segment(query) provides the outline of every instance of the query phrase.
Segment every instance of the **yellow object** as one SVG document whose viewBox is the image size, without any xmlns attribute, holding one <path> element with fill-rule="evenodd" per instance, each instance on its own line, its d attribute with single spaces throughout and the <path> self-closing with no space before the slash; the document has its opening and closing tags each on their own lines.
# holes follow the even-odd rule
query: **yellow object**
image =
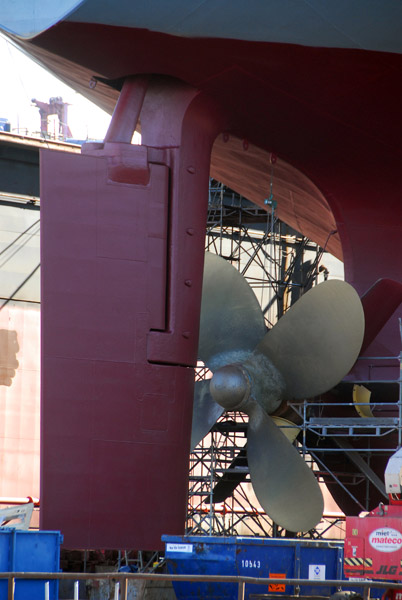
<svg viewBox="0 0 402 600">
<path fill-rule="evenodd" d="M 370 403 L 371 392 L 365 386 L 355 384 L 353 387 L 353 401 L 355 405 L 355 408 L 360 417 L 365 418 L 375 418 L 371 410 Z"/>
<path fill-rule="evenodd" d="M 294 423 L 282 417 L 274 416 L 272 418 L 276 425 L 279 427 L 290 443 L 293 443 L 298 434 L 300 430 Z"/>
</svg>

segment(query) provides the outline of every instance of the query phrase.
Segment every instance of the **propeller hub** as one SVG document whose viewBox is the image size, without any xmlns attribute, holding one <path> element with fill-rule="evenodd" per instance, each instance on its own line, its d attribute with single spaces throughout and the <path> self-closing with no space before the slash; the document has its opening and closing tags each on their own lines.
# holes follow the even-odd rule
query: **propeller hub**
<svg viewBox="0 0 402 600">
<path fill-rule="evenodd" d="M 249 379 L 241 367 L 237 365 L 227 365 L 217 370 L 212 377 L 210 385 L 210 392 L 214 400 L 221 406 L 227 410 L 233 410 L 240 409 L 242 403 L 249 398 L 250 390 L 250 383 Z"/>
</svg>

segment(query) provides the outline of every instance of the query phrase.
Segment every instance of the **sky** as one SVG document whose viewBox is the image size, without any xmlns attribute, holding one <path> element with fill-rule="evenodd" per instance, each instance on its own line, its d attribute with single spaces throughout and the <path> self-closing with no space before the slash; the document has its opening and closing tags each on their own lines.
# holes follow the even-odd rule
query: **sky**
<svg viewBox="0 0 402 600">
<path fill-rule="evenodd" d="M 68 121 L 73 138 L 82 140 L 89 139 L 103 139 L 110 121 L 110 116 L 42 68 L 15 47 L 0 34 L 0 118 L 7 118 L 11 124 L 11 130 L 16 133 L 26 134 L 27 129 L 29 133 L 40 132 L 40 118 L 38 108 L 32 105 L 32 98 L 45 102 L 49 102 L 49 98 L 60 96 L 70 104 L 68 111 Z"/>
</svg>

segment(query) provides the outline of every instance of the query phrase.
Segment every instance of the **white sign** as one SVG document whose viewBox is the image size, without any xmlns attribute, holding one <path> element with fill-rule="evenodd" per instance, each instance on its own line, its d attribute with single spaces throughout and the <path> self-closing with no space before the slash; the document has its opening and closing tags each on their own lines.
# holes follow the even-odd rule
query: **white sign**
<svg viewBox="0 0 402 600">
<path fill-rule="evenodd" d="M 379 528 L 371 532 L 369 536 L 369 542 L 372 547 L 376 550 L 380 552 L 387 552 L 385 553 L 393 552 L 399 550 L 402 546 L 402 534 L 398 531 L 392 528 L 386 527 L 382 527 L 384 528 Z"/>
<path fill-rule="evenodd" d="M 192 544 L 174 543 L 167 543 L 166 547 L 166 551 L 169 552 L 193 553 L 193 546 Z"/>
<path fill-rule="evenodd" d="M 314 565 L 310 564 L 309 567 L 309 577 L 308 575 L 309 580 L 325 580 L 326 565 Z"/>
</svg>

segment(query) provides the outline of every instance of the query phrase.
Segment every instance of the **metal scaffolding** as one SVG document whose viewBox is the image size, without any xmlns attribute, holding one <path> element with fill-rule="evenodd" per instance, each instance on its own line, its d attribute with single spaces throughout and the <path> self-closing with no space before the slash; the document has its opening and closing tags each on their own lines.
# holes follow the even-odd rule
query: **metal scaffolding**
<svg viewBox="0 0 402 600">
<path fill-rule="evenodd" d="M 262 307 L 267 326 L 271 328 L 290 306 L 306 291 L 331 276 L 331 259 L 324 250 L 280 221 L 276 216 L 274 200 L 267 201 L 267 210 L 261 209 L 212 179 L 210 187 L 209 208 L 206 236 L 206 249 L 223 257 L 238 269 L 253 289 Z M 300 429 L 296 445 L 315 472 L 319 480 L 331 490 L 336 486 L 353 498 L 353 489 L 363 485 L 367 488 L 365 502 L 354 498 L 357 509 L 368 511 L 372 489 L 384 494 L 384 485 L 371 466 L 373 455 L 389 456 L 400 445 L 402 414 L 401 391 L 398 401 L 389 403 L 392 414 L 374 420 L 357 414 L 359 402 L 331 405 L 330 417 L 325 414 L 325 400 L 290 406 L 294 421 Z M 187 528 L 188 534 L 284 536 L 289 534 L 270 520 L 261 508 L 253 492 L 249 477 L 245 447 L 246 443 L 247 415 L 226 412 L 190 456 L 190 477 Z M 343 538 L 344 517 L 341 512 L 324 515 L 322 522 L 313 530 L 297 536 L 316 538 L 324 537 Z M 328 457 L 336 453 L 350 465 L 348 469 L 340 470 Z M 380 435 L 388 442 L 383 448 L 372 447 L 369 440 Z M 202 364 L 197 373 L 197 380 L 212 376 Z M 366 438 L 364 445 L 352 444 L 347 439 L 354 435 Z"/>
</svg>

